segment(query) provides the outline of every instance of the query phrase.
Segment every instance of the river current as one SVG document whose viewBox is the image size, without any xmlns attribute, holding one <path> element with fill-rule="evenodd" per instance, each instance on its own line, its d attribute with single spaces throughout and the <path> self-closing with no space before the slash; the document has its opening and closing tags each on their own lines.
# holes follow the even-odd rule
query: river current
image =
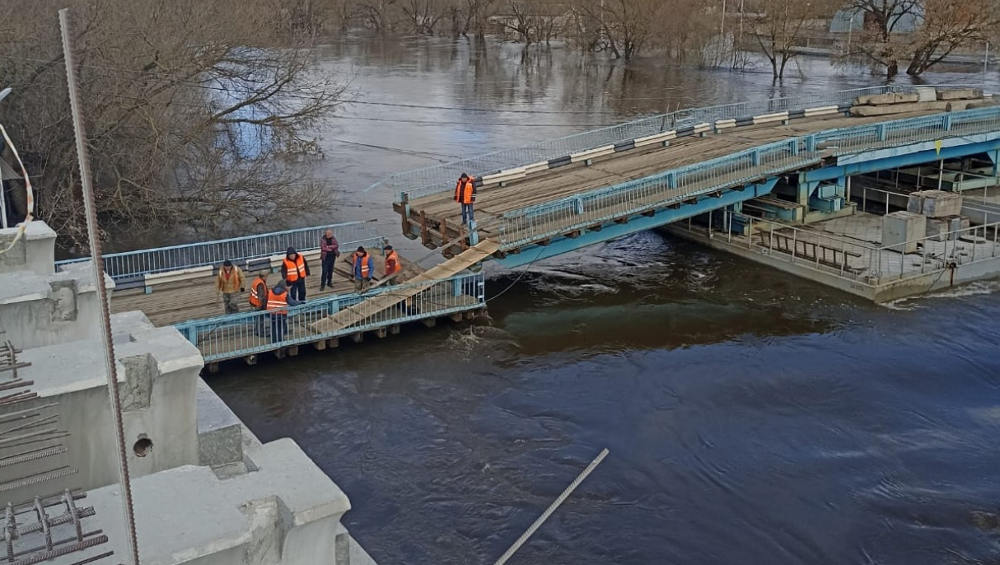
<svg viewBox="0 0 1000 565">
<path fill-rule="evenodd" d="M 656 232 L 646 232 L 513 271 L 490 270 L 488 322 L 405 329 L 400 336 L 248 368 L 234 364 L 208 382 L 263 441 L 290 436 L 345 490 L 354 505 L 343 521 L 379 563 L 492 563 L 603 447 L 611 454 L 525 546 L 511 563 L 619 563 L 902 564 L 991 563 L 1000 561 L 1000 530 L 992 513 L 1000 511 L 998 434 L 1000 429 L 1000 283 L 982 283 L 882 306 Z M 386 174 L 571 133 L 670 109 L 867 86 L 880 82 L 863 68 L 835 65 L 824 59 L 800 59 L 776 87 L 764 65 L 745 73 L 663 65 L 649 58 L 626 66 L 559 48 L 524 52 L 517 45 L 490 43 L 480 51 L 464 40 L 413 38 L 382 40 L 354 37 L 318 48 L 322 66 L 348 81 L 352 98 L 317 133 L 326 158 L 310 165 L 330 185 L 331 210 L 302 219 L 311 223 L 372 218 L 409 257 L 426 256 L 427 250 L 401 236 L 388 191 L 367 188 Z M 925 76 L 929 83 L 982 83 L 983 74 L 960 69 Z M 1000 78 L 993 70 L 986 79 L 996 91 Z"/>
</svg>

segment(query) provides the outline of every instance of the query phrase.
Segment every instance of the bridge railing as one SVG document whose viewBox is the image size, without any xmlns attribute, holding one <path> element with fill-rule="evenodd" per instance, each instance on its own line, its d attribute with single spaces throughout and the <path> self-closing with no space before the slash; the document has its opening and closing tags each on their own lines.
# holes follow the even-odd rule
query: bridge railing
<svg viewBox="0 0 1000 565">
<path fill-rule="evenodd" d="M 772 143 L 726 156 L 670 170 L 651 176 L 504 213 L 498 219 L 498 231 L 502 250 L 509 250 L 534 242 L 669 204 L 697 195 L 735 186 L 818 162 L 825 155 L 851 153 L 905 144 L 973 134 L 1000 131 L 1000 106 L 832 130 Z"/>
<path fill-rule="evenodd" d="M 412 283 L 380 288 L 361 295 L 355 294 L 325 297 L 302 305 L 288 308 L 288 315 L 278 315 L 263 311 L 257 311 L 183 322 L 175 325 L 201 352 L 207 362 L 236 358 L 290 346 L 316 342 L 419 320 L 482 308 L 485 304 L 485 284 L 484 273 L 461 274 L 439 281 Z M 351 310 L 360 315 L 358 321 L 345 328 L 322 332 L 311 329 L 313 324 L 343 310 Z M 402 297 L 411 288 L 421 288 L 420 292 L 387 308 L 368 298 L 396 293 Z"/>
<path fill-rule="evenodd" d="M 242 264 L 284 253 L 290 246 L 303 253 L 318 249 L 320 237 L 325 229 L 332 229 L 343 249 L 359 245 L 376 247 L 380 245 L 382 239 L 371 222 L 358 221 L 295 229 L 217 240 L 109 254 L 103 255 L 104 269 L 116 282 L 147 275 L 220 264 L 226 258 L 237 264 Z M 66 265 L 89 261 L 89 257 L 56 261 L 57 270 Z"/>
<path fill-rule="evenodd" d="M 388 186 L 402 199 L 412 200 L 428 195 L 452 190 L 457 177 L 464 172 L 474 176 L 490 175 L 509 169 L 563 158 L 575 153 L 624 142 L 672 130 L 720 120 L 740 120 L 768 114 L 834 106 L 846 110 L 859 96 L 890 93 L 913 92 L 919 87 L 902 85 L 883 85 L 815 95 L 803 95 L 688 109 L 651 116 L 555 139 L 533 143 L 522 147 L 494 152 L 466 159 L 395 174 L 373 186 Z"/>
</svg>

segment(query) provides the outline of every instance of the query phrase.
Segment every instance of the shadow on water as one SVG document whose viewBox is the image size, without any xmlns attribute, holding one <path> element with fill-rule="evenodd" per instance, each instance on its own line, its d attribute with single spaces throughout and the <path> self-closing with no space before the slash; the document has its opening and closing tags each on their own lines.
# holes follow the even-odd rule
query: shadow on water
<svg viewBox="0 0 1000 565">
<path fill-rule="evenodd" d="M 1000 552 L 997 435 L 1000 430 L 1000 304 L 988 283 L 882 307 L 657 233 L 643 233 L 510 272 L 491 272 L 489 324 L 403 331 L 402 336 L 214 376 L 210 383 L 263 441 L 290 436 L 350 495 L 354 507 L 344 523 L 381 563 L 492 563 L 599 450 L 607 446 L 612 454 L 520 552 L 517 563 L 857 563 L 922 564 L 994 562 Z M 487 44 L 485 52 L 448 39 L 355 40 L 324 47 L 322 64 L 351 74 L 360 100 L 424 107 L 346 105 L 321 133 L 327 158 L 316 166 L 316 174 L 329 179 L 338 220 L 377 217 L 396 233 L 389 193 L 361 190 L 387 173 L 437 162 L 426 154 L 465 155 L 504 148 L 678 105 L 702 105 L 775 94 L 769 76 L 660 66 L 646 60 L 627 69 L 560 50 L 523 60 L 516 46 Z M 804 58 L 805 79 L 786 79 L 781 95 L 868 85 L 872 77 Z M 419 243 L 393 239 L 422 256 Z M 936 83 L 969 78 L 936 74 Z"/>
</svg>

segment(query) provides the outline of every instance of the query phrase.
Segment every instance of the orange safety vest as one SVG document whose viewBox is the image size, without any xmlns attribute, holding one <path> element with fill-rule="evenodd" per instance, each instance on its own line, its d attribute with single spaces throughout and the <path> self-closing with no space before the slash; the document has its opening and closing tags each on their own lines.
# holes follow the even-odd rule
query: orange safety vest
<svg viewBox="0 0 1000 565">
<path fill-rule="evenodd" d="M 280 294 L 275 293 L 272 288 L 268 290 L 267 306 L 267 310 L 279 315 L 287 315 L 287 292 Z"/>
<path fill-rule="evenodd" d="M 366 279 L 370 277 L 369 262 L 368 260 L 369 256 L 367 253 L 365 255 L 361 255 L 360 256 L 358 252 L 354 252 L 354 261 L 353 266 L 356 273 L 358 266 L 358 262 L 361 261 L 361 277 Z"/>
<path fill-rule="evenodd" d="M 305 261 L 301 254 L 297 254 L 295 261 L 291 261 L 287 257 L 283 260 L 286 271 L 286 280 L 289 282 L 295 282 L 300 278 L 305 278 L 306 274 Z"/>
<path fill-rule="evenodd" d="M 265 291 L 268 291 L 266 281 L 262 279 L 258 279 L 254 281 L 249 298 L 249 303 L 256 308 L 261 308 L 264 304 L 259 297 L 261 293 L 259 288 L 263 287 Z M 264 292 L 263 295 L 267 296 L 269 292 Z"/>
<path fill-rule="evenodd" d="M 468 178 L 463 183 L 463 179 L 459 179 L 456 185 L 454 200 L 462 204 L 473 204 L 474 185 L 472 179 Z"/>
<path fill-rule="evenodd" d="M 393 250 L 386 255 L 385 262 L 385 275 L 389 276 L 398 272 L 402 269 L 398 259 L 397 251 Z"/>
</svg>

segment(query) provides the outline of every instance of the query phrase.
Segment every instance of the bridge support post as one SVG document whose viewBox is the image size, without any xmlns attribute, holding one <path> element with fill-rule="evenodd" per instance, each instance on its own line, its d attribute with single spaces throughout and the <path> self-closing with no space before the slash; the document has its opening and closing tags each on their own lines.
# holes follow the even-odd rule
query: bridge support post
<svg viewBox="0 0 1000 565">
<path fill-rule="evenodd" d="M 331 300 L 327 306 L 327 311 L 328 315 L 332 315 L 340 310 L 340 300 Z"/>
<path fill-rule="evenodd" d="M 577 215 L 582 215 L 584 212 L 583 202 L 582 198 L 574 198 L 574 209 Z"/>
<path fill-rule="evenodd" d="M 468 224 L 469 234 L 469 245 L 477 245 L 479 242 L 479 237 L 478 233 L 477 224 L 474 220 L 470 220 Z"/>
<path fill-rule="evenodd" d="M 806 137 L 806 148 L 807 152 L 812 153 L 816 151 L 816 135 L 810 135 Z"/>
<path fill-rule="evenodd" d="M 453 296 L 460 296 L 462 293 L 462 279 L 456 278 L 452 280 L 452 290 Z"/>
</svg>

